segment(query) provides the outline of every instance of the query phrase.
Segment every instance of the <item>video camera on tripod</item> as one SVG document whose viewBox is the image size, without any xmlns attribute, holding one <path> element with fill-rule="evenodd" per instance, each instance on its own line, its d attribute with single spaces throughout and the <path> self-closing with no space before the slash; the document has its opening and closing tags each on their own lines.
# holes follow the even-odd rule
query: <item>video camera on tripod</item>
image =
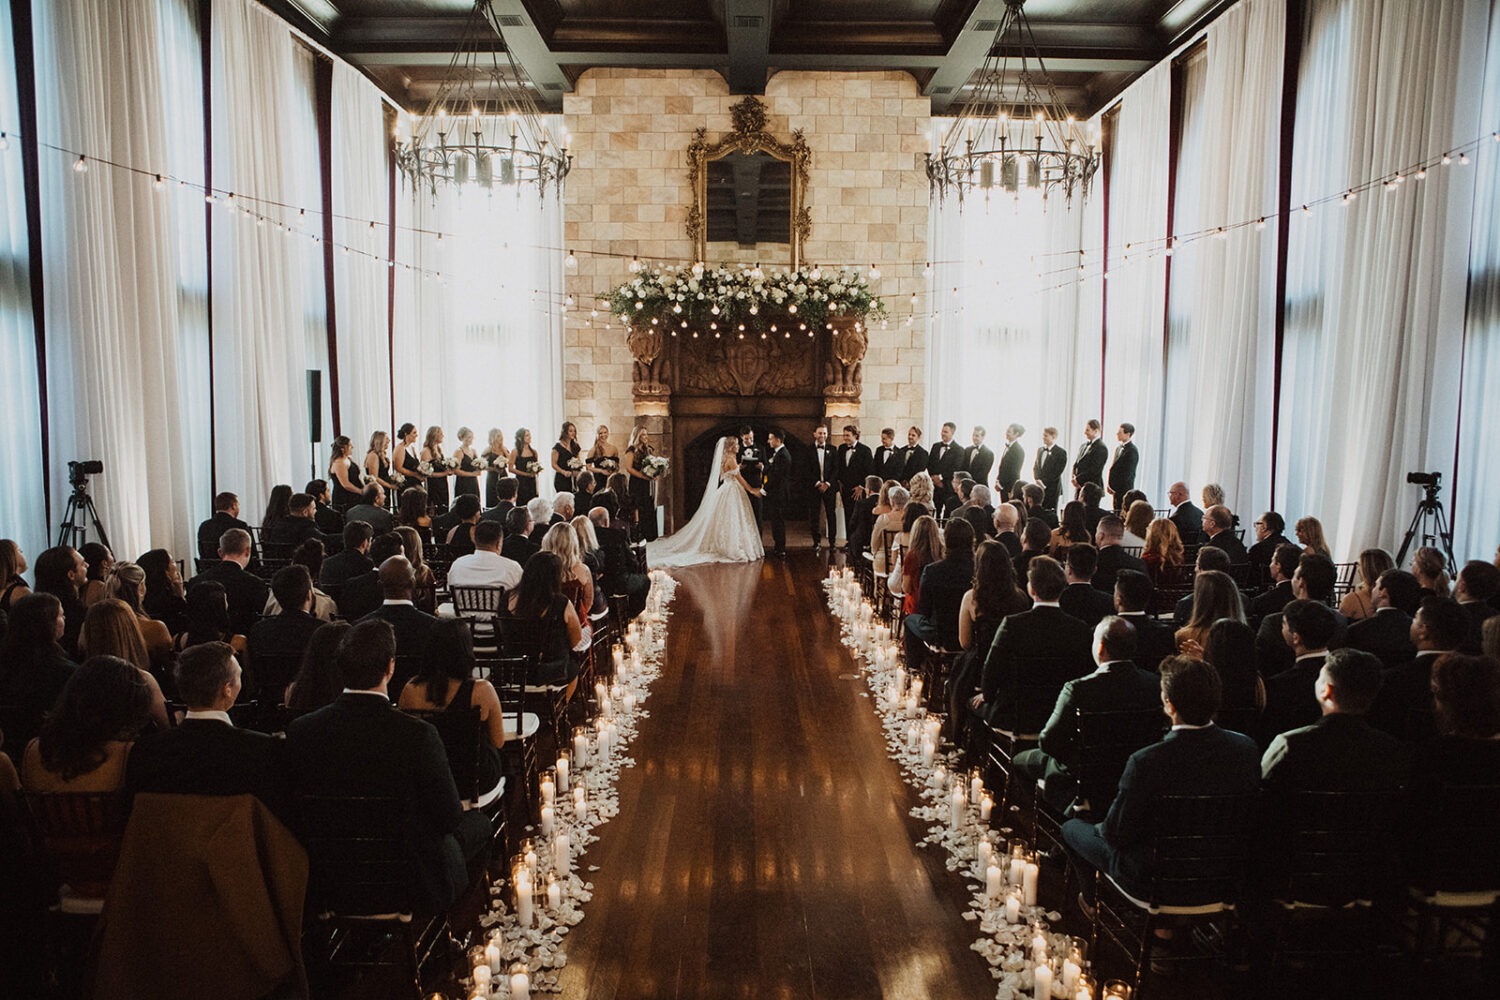
<svg viewBox="0 0 1500 1000">
<path fill-rule="evenodd" d="M 1419 539 L 1424 545 L 1432 544 L 1442 551 L 1448 562 L 1450 573 L 1456 569 L 1456 562 L 1452 550 L 1452 534 L 1439 496 L 1442 478 L 1441 472 L 1409 472 L 1406 477 L 1407 484 L 1423 486 L 1424 498 L 1419 504 L 1396 559 L 1398 565 L 1404 565 L 1407 553 L 1413 542 Z"/>
<path fill-rule="evenodd" d="M 104 470 L 102 460 L 85 460 L 81 461 L 69 461 L 68 466 L 69 483 L 76 490 L 82 490 L 87 488 L 88 477 L 91 475 L 102 474 Z"/>
<path fill-rule="evenodd" d="M 73 489 L 57 535 L 56 545 L 78 547 L 86 536 L 87 527 L 91 525 L 101 544 L 111 547 L 92 499 L 88 492 L 88 476 L 104 473 L 104 466 L 101 460 L 76 460 L 68 462 L 68 480 Z"/>
</svg>

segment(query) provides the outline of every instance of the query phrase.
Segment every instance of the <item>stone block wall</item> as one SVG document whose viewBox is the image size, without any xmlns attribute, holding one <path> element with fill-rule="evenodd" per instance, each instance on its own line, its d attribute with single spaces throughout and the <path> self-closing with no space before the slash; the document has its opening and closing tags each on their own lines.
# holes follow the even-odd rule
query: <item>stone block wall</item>
<svg viewBox="0 0 1500 1000">
<path fill-rule="evenodd" d="M 667 263 L 690 263 L 694 249 L 683 228 L 693 199 L 685 154 L 696 128 L 706 127 L 711 141 L 731 132 L 730 108 L 740 100 L 717 73 L 704 70 L 593 69 L 584 74 L 563 106 L 576 163 L 566 183 L 565 241 L 578 260 L 566 280 L 576 304 L 565 323 L 564 388 L 566 415 L 585 429 L 607 422 L 622 445 L 635 419 L 630 355 L 621 326 L 604 311 L 590 317 L 596 295 L 627 279 L 630 255 Z M 893 71 L 851 72 L 782 72 L 771 78 L 762 99 L 768 107 L 768 130 L 784 139 L 800 127 L 813 153 L 807 199 L 813 224 L 804 259 L 809 263 L 878 266 L 883 274 L 876 288 L 894 314 L 887 325 L 874 324 L 863 373 L 864 392 L 858 417 L 872 446 L 880 426 L 919 422 L 924 405 L 926 326 L 925 281 L 922 270 L 928 251 L 928 189 L 922 162 L 930 126 L 930 106 L 909 74 Z M 912 294 L 919 295 L 916 323 L 908 326 Z"/>
</svg>

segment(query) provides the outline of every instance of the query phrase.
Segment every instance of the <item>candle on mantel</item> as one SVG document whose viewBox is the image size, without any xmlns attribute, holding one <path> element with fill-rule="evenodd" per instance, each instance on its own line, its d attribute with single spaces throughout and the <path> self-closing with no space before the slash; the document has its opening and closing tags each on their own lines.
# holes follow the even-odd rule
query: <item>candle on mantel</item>
<svg viewBox="0 0 1500 1000">
<path fill-rule="evenodd" d="M 554 866 L 560 877 L 566 878 L 571 873 L 571 837 L 566 831 L 558 833 L 554 841 Z"/>
<path fill-rule="evenodd" d="M 991 864 L 986 870 L 986 896 L 989 901 L 998 900 L 1002 890 L 1002 871 L 997 865 Z"/>
<path fill-rule="evenodd" d="M 1034 971 L 1034 990 L 1033 995 L 1036 1000 L 1050 1000 L 1053 981 L 1053 973 L 1050 965 L 1043 963 L 1037 965 Z"/>
<path fill-rule="evenodd" d="M 556 763 L 556 774 L 557 778 L 556 787 L 557 792 L 565 794 L 569 791 L 568 781 L 569 777 L 570 759 L 566 751 L 559 753 Z"/>
<path fill-rule="evenodd" d="M 540 781 L 540 788 L 543 804 L 550 804 L 554 802 L 556 787 L 551 772 L 544 772 Z"/>
<path fill-rule="evenodd" d="M 530 980 L 528 974 L 523 967 L 518 971 L 514 971 L 510 978 L 510 1000 L 530 1000 Z"/>
<path fill-rule="evenodd" d="M 1039 865 L 1034 862 L 1026 864 L 1023 870 L 1023 894 L 1025 906 L 1037 906 L 1037 896 L 1039 876 Z"/>
</svg>

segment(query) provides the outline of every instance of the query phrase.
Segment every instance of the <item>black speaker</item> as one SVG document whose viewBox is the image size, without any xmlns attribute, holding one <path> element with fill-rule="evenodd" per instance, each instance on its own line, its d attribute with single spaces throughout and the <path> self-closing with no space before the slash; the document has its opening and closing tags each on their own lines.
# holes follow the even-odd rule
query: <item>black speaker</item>
<svg viewBox="0 0 1500 1000">
<path fill-rule="evenodd" d="M 321 442 L 322 436 L 322 370 L 307 370 L 307 396 L 309 412 L 310 441 L 315 444 Z"/>
</svg>

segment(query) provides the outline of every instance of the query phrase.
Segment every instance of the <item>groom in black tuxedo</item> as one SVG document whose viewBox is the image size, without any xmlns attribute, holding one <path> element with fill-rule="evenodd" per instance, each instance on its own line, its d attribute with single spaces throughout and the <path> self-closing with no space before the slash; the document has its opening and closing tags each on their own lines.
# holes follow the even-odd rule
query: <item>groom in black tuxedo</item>
<svg viewBox="0 0 1500 1000">
<path fill-rule="evenodd" d="M 836 499 L 839 489 L 838 454 L 828 441 L 828 429 L 820 424 L 813 430 L 813 444 L 802 464 L 809 486 L 810 527 L 813 539 L 814 554 L 821 552 L 822 528 L 826 516 L 829 546 L 835 545 L 837 536 Z"/>
<path fill-rule="evenodd" d="M 761 448 L 755 445 L 753 429 L 747 425 L 742 425 L 738 432 L 740 447 L 738 459 L 742 476 L 747 485 L 757 490 L 764 485 L 764 456 Z M 763 511 L 763 498 L 757 493 L 751 493 L 749 496 L 758 532 L 762 523 Z"/>
<path fill-rule="evenodd" d="M 905 451 L 895 445 L 895 432 L 893 428 L 883 428 L 880 437 L 881 443 L 874 451 L 872 458 L 872 474 L 880 476 L 884 480 L 902 480 L 905 460 Z"/>
<path fill-rule="evenodd" d="M 779 429 L 767 432 L 767 440 L 771 453 L 764 470 L 765 508 L 770 521 L 774 546 L 772 555 L 782 558 L 786 558 L 786 514 L 790 499 L 790 482 L 792 470 L 792 461 Z"/>
</svg>

